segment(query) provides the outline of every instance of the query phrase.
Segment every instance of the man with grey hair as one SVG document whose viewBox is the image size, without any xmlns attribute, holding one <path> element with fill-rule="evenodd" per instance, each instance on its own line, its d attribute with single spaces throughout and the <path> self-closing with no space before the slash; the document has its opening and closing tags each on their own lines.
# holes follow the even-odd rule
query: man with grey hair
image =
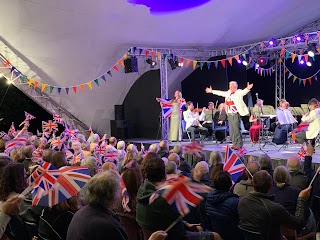
<svg viewBox="0 0 320 240">
<path fill-rule="evenodd" d="M 166 171 L 167 179 L 170 179 L 172 174 L 174 174 L 175 175 L 177 170 L 177 166 L 175 162 L 171 161 L 168 161 L 168 162 L 165 166 Z"/>
<path fill-rule="evenodd" d="M 299 158 L 295 156 L 291 156 L 287 161 L 287 167 L 290 173 L 291 179 L 289 183 L 293 188 L 300 190 L 302 190 L 308 187 L 309 184 L 307 176 L 302 172 L 301 171 L 301 162 Z"/>
<path fill-rule="evenodd" d="M 226 111 L 228 117 L 229 131 L 233 146 L 231 148 L 238 149 L 243 146 L 243 143 L 240 130 L 241 116 L 250 115 L 247 107 L 243 100 L 243 96 L 245 96 L 252 89 L 253 85 L 248 83 L 246 89 L 238 89 L 238 83 L 232 80 L 229 84 L 229 91 L 223 91 L 213 90 L 211 86 L 205 89 L 206 93 L 211 93 L 220 96 L 225 97 Z"/>
<path fill-rule="evenodd" d="M 210 186 L 210 181 L 208 177 L 209 169 L 209 167 L 206 161 L 201 161 L 196 164 L 194 170 L 193 168 L 192 176 L 195 181 L 200 182 L 206 185 Z"/>
<path fill-rule="evenodd" d="M 173 152 L 174 153 L 172 153 L 168 156 L 168 160 L 171 161 L 175 162 L 177 167 L 181 166 L 180 165 L 180 158 L 178 154 Z"/>
<path fill-rule="evenodd" d="M 119 220 L 111 211 L 116 205 L 120 198 L 120 176 L 113 171 L 106 171 L 108 172 L 103 172 L 96 175 L 84 186 L 80 193 L 82 199 L 87 205 L 75 213 L 75 214 L 69 226 L 67 236 L 67 240 L 84 239 L 91 239 L 91 240 L 108 238 L 109 239 L 126 240 L 127 236 Z"/>
<path fill-rule="evenodd" d="M 89 173 L 92 178 L 94 175 L 98 173 L 98 166 L 97 162 L 95 158 L 91 156 L 88 156 L 84 158 L 81 162 L 81 166 L 84 166 L 88 167 Z"/>
</svg>

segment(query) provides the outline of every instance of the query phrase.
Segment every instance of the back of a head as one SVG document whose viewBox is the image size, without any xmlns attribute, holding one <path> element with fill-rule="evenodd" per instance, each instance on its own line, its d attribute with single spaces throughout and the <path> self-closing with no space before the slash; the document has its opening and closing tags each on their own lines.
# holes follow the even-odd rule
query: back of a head
<svg viewBox="0 0 320 240">
<path fill-rule="evenodd" d="M 95 158 L 90 156 L 88 156 L 86 157 L 82 160 L 80 165 L 83 166 L 84 166 L 88 167 L 89 173 L 92 178 L 98 171 L 98 166 L 97 162 Z"/>
<path fill-rule="evenodd" d="M 135 198 L 137 194 L 139 188 L 142 184 L 143 182 L 143 178 L 142 173 L 140 169 L 140 167 L 136 166 L 125 170 L 122 174 L 121 176 L 129 194 L 130 198 Z"/>
<path fill-rule="evenodd" d="M 253 175 L 253 178 L 252 183 L 255 191 L 258 192 L 266 194 L 270 189 L 272 185 L 272 179 L 268 172 L 266 170 L 262 170 L 257 172 Z"/>
<path fill-rule="evenodd" d="M 97 174 L 89 180 L 83 188 L 80 193 L 82 199 L 85 204 L 101 206 L 108 209 L 112 208 L 118 200 L 120 196 L 120 178 L 118 174 L 113 171 L 102 172 Z"/>
<path fill-rule="evenodd" d="M 173 152 L 174 153 L 178 153 L 176 154 L 181 155 L 183 152 L 183 147 L 180 145 L 175 145 L 172 150 Z"/>
<path fill-rule="evenodd" d="M 252 179 L 252 176 L 257 172 L 261 170 L 260 165 L 257 161 L 250 161 L 252 162 L 248 162 L 247 167 L 247 171 L 248 171 L 252 174 L 247 173 L 248 178 Z"/>
<path fill-rule="evenodd" d="M 77 136 L 77 140 L 81 143 L 87 142 L 86 141 L 86 139 L 84 135 L 82 134 L 78 134 Z"/>
<path fill-rule="evenodd" d="M 153 153 L 148 153 L 146 157 L 143 159 L 142 164 L 142 171 L 145 178 L 154 183 L 163 181 L 166 177 L 165 169 L 165 165 L 163 161 L 158 154 Z"/>
<path fill-rule="evenodd" d="M 0 139 L 0 153 L 3 153 L 5 150 L 5 145 L 6 141 L 4 139 Z"/>
<path fill-rule="evenodd" d="M 67 165 L 67 162 L 65 153 L 61 151 L 57 151 L 53 153 L 52 160 L 51 164 L 55 167 L 58 168 L 60 168 Z"/>
<path fill-rule="evenodd" d="M 112 162 L 105 162 L 102 166 L 101 170 L 102 172 L 111 170 L 116 171 L 118 171 L 116 165 Z"/>
<path fill-rule="evenodd" d="M 287 167 L 290 173 L 291 172 L 298 172 L 300 170 L 301 166 L 301 162 L 299 158 L 295 156 L 290 157 L 287 161 Z"/>
<path fill-rule="evenodd" d="M 117 144 L 117 149 L 120 150 L 124 150 L 125 148 L 125 142 L 123 141 L 119 141 Z"/>
<path fill-rule="evenodd" d="M 151 144 L 149 147 L 149 152 L 157 153 L 159 150 L 159 145 L 155 143 L 156 144 Z"/>
<path fill-rule="evenodd" d="M 279 166 L 275 168 L 273 175 L 273 179 L 276 184 L 277 188 L 282 188 L 284 187 L 286 183 L 290 182 L 291 176 L 290 178 L 290 174 L 288 170 L 285 166 Z"/>
<path fill-rule="evenodd" d="M 211 170 L 210 179 L 213 181 L 216 175 L 219 171 L 223 171 L 224 164 L 222 163 L 218 163 L 214 165 Z"/>
<path fill-rule="evenodd" d="M 174 161 L 176 163 L 177 167 L 180 165 L 180 158 L 178 154 L 176 153 L 171 153 L 170 155 L 169 153 L 168 160 L 170 161 Z"/>
<path fill-rule="evenodd" d="M 117 142 L 117 139 L 114 137 L 110 137 L 109 140 L 109 145 L 116 146 Z"/>
<path fill-rule="evenodd" d="M 198 162 L 195 166 L 195 170 L 196 170 L 201 173 L 201 176 L 206 176 L 204 175 L 208 174 L 209 170 L 209 166 L 208 166 L 207 162 L 203 161 Z"/>
<path fill-rule="evenodd" d="M 163 141 L 160 141 L 159 146 L 160 150 L 168 150 L 167 142 L 165 140 L 161 140 Z"/>
<path fill-rule="evenodd" d="M 174 161 L 170 161 L 166 164 L 165 168 L 166 170 L 166 174 L 175 174 L 177 169 L 177 166 L 175 162 Z"/>
<path fill-rule="evenodd" d="M 313 105 L 317 106 L 319 102 L 316 98 L 313 98 L 309 100 L 308 105 Z"/>
<path fill-rule="evenodd" d="M 214 188 L 217 190 L 225 191 L 225 192 L 229 191 L 232 185 L 232 181 L 231 176 L 228 172 L 224 171 L 218 171 L 215 176 L 214 181 L 213 179 Z"/>
<path fill-rule="evenodd" d="M 51 163 L 53 154 L 55 152 L 51 149 L 45 149 L 43 152 L 42 159 L 46 162 L 47 162 Z"/>
<path fill-rule="evenodd" d="M 258 158 L 259 165 L 260 163 L 261 170 L 272 170 L 272 159 L 266 154 L 262 155 Z"/>
<path fill-rule="evenodd" d="M 210 154 L 210 155 L 208 163 L 209 167 L 211 167 L 218 163 L 222 163 L 223 160 L 222 155 L 220 151 L 212 151 Z"/>
<path fill-rule="evenodd" d="M 13 161 L 10 157 L 6 156 L 0 156 L 0 179 L 2 175 L 2 171 L 4 167 L 13 162 Z"/>
<path fill-rule="evenodd" d="M 32 153 L 34 152 L 35 148 L 34 146 L 30 145 L 28 146 L 23 147 L 23 148 L 22 152 L 26 159 L 27 158 L 32 158 Z"/>
</svg>

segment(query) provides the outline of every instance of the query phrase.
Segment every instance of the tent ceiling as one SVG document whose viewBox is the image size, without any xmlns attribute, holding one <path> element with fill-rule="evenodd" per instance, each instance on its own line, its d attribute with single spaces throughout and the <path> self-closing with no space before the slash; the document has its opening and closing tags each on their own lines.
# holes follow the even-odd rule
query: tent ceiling
<svg viewBox="0 0 320 240">
<path fill-rule="evenodd" d="M 2 9 L 0 30 L 1 38 L 16 54 L 31 66 L 44 83 L 62 86 L 71 86 L 92 80 L 99 76 L 112 66 L 126 51 L 131 46 L 202 48 L 220 48 L 250 43 L 271 38 L 284 36 L 318 19 L 320 7 L 319 0 L 271 0 L 264 2 L 253 0 L 240 1 L 236 0 L 221 1 L 214 0 L 194 8 L 178 12 L 172 12 L 168 14 L 152 15 L 147 7 L 143 5 L 133 5 L 124 0 L 54 0 L 13 0 L 9 1 L 1 0 Z M 65 107 L 86 124 L 92 125 L 102 132 L 109 128 L 109 120 L 113 118 L 113 105 L 121 103 L 139 74 L 125 74 L 120 72 L 115 74 L 106 84 L 90 92 L 80 93 L 76 95 L 52 95 Z M 168 86 L 178 86 L 174 82 L 176 78 L 187 74 L 173 73 Z M 144 61 L 140 61 L 140 74 L 149 69 Z"/>
</svg>

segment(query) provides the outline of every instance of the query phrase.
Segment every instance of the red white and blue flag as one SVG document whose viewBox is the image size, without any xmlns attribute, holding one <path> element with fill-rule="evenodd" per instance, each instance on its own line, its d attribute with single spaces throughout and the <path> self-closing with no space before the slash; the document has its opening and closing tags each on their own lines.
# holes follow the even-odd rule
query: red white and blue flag
<svg viewBox="0 0 320 240">
<path fill-rule="evenodd" d="M 83 154 L 81 153 L 77 154 L 74 154 L 73 157 L 73 164 L 75 164 L 81 162 L 83 159 Z"/>
<path fill-rule="evenodd" d="M 53 116 L 53 121 L 58 124 L 63 124 L 63 120 L 60 116 L 59 114 L 54 113 Z"/>
<path fill-rule="evenodd" d="M 43 132 L 47 132 L 51 133 L 53 130 L 57 131 L 58 129 L 58 124 L 54 122 L 51 120 L 47 121 L 49 122 L 42 121 L 42 128 Z"/>
<path fill-rule="evenodd" d="M 61 150 L 62 146 L 64 143 L 64 139 L 61 139 L 60 137 L 56 137 L 58 138 L 52 139 L 51 143 L 52 149 L 56 148 L 60 150 Z"/>
<path fill-rule="evenodd" d="M 244 157 L 247 152 L 247 149 L 246 148 L 242 146 L 237 152 L 239 155 L 239 156 Z"/>
<path fill-rule="evenodd" d="M 34 183 L 36 179 L 38 179 L 41 175 L 42 173 L 47 171 L 50 170 L 56 170 L 56 168 L 51 164 L 47 162 L 44 162 L 42 165 L 37 168 L 36 169 L 30 176 L 28 179 L 28 184 L 30 185 Z"/>
<path fill-rule="evenodd" d="M 26 145 L 27 141 L 27 136 L 21 136 L 17 138 L 15 138 L 6 142 L 5 153 L 10 154 L 10 152 L 16 148 L 18 148 Z"/>
<path fill-rule="evenodd" d="M 32 161 L 38 163 L 42 163 L 43 159 L 42 161 L 43 152 L 43 149 L 39 148 L 37 148 L 32 154 Z"/>
<path fill-rule="evenodd" d="M 126 187 L 124 182 L 121 176 L 120 179 L 120 184 L 121 190 L 122 202 L 122 206 L 124 210 L 124 211 L 131 212 L 131 210 L 128 205 L 130 198 L 129 199 L 129 194 Z"/>
<path fill-rule="evenodd" d="M 107 162 L 117 162 L 118 160 L 118 152 L 110 151 L 112 152 L 105 153 L 104 156 L 104 161 Z"/>
<path fill-rule="evenodd" d="M 227 96 L 225 103 L 226 111 L 230 113 L 230 112 L 232 113 L 236 113 L 238 112 L 233 100 L 231 98 L 232 93 L 228 98 Z"/>
<path fill-rule="evenodd" d="M 36 117 L 25 111 L 25 116 L 26 120 L 32 120 L 36 118 Z"/>
<path fill-rule="evenodd" d="M 234 184 L 243 173 L 246 168 L 236 151 L 232 150 L 229 146 L 227 146 L 223 170 L 229 172 L 231 176 L 233 184 Z"/>
<path fill-rule="evenodd" d="M 201 157 L 200 153 L 204 151 L 203 150 L 202 146 L 197 143 L 198 142 L 193 141 L 192 143 L 185 146 L 184 147 L 185 152 L 191 154 L 191 155 L 195 155 L 199 157 Z"/>
<path fill-rule="evenodd" d="M 94 153 L 98 155 L 99 156 L 104 156 L 106 153 L 106 147 L 103 145 L 99 145 L 101 146 L 97 145 L 94 150 Z"/>
<path fill-rule="evenodd" d="M 171 99 L 160 99 L 159 102 L 162 109 L 163 114 L 164 118 L 169 118 L 172 114 L 172 103 Z"/>
<path fill-rule="evenodd" d="M 77 129 L 73 129 L 67 126 L 65 128 L 65 132 L 66 136 L 71 137 L 76 137 L 78 132 L 78 130 Z"/>
<path fill-rule="evenodd" d="M 17 133 L 14 125 L 14 123 L 13 121 L 9 129 L 8 134 L 14 136 L 16 136 Z"/>
<path fill-rule="evenodd" d="M 300 150 L 298 151 L 297 156 L 301 159 L 299 160 L 304 160 L 305 158 L 306 153 L 307 155 L 307 150 L 303 147 L 305 146 L 301 146 Z"/>
<path fill-rule="evenodd" d="M 163 186 L 152 194 L 149 200 L 149 204 L 151 204 L 160 196 L 165 199 L 168 204 L 175 210 L 181 214 L 182 216 L 186 216 L 190 211 L 189 206 L 195 207 L 200 204 L 203 199 L 203 197 L 197 193 L 207 193 L 212 191 L 211 188 L 201 183 L 193 181 L 189 178 L 182 175 L 180 175 L 176 178 L 170 178 L 170 180 L 166 181 Z"/>
</svg>

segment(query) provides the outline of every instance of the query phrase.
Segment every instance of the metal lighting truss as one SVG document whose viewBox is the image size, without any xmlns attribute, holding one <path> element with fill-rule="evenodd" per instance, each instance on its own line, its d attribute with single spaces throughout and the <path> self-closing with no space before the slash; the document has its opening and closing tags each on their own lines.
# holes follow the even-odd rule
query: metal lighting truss
<svg viewBox="0 0 320 240">
<path fill-rule="evenodd" d="M 41 92 L 41 88 L 35 88 L 28 86 L 28 80 L 23 79 L 23 75 L 15 70 L 12 71 L 12 64 L 7 65 L 9 66 L 1 67 L 0 70 L 3 75 L 7 80 L 21 91 L 50 114 L 56 113 L 59 114 L 68 125 L 78 129 L 82 132 L 88 131 L 89 127 L 64 108 L 54 100 L 47 94 L 45 92 Z M 7 61 L 5 57 L 0 54 L 0 60 L 4 63 Z"/>
<path fill-rule="evenodd" d="M 160 61 L 160 78 L 161 94 L 161 98 L 166 99 L 168 98 L 168 90 L 167 71 L 167 63 L 166 59 L 161 58 Z M 168 118 L 165 118 L 162 110 L 161 128 L 162 130 L 162 139 L 168 139 L 168 135 L 169 123 Z"/>
<path fill-rule="evenodd" d="M 275 107 L 277 107 L 279 99 L 285 99 L 285 61 L 282 61 L 277 64 L 276 63 L 275 80 L 276 81 L 275 88 Z"/>
</svg>

